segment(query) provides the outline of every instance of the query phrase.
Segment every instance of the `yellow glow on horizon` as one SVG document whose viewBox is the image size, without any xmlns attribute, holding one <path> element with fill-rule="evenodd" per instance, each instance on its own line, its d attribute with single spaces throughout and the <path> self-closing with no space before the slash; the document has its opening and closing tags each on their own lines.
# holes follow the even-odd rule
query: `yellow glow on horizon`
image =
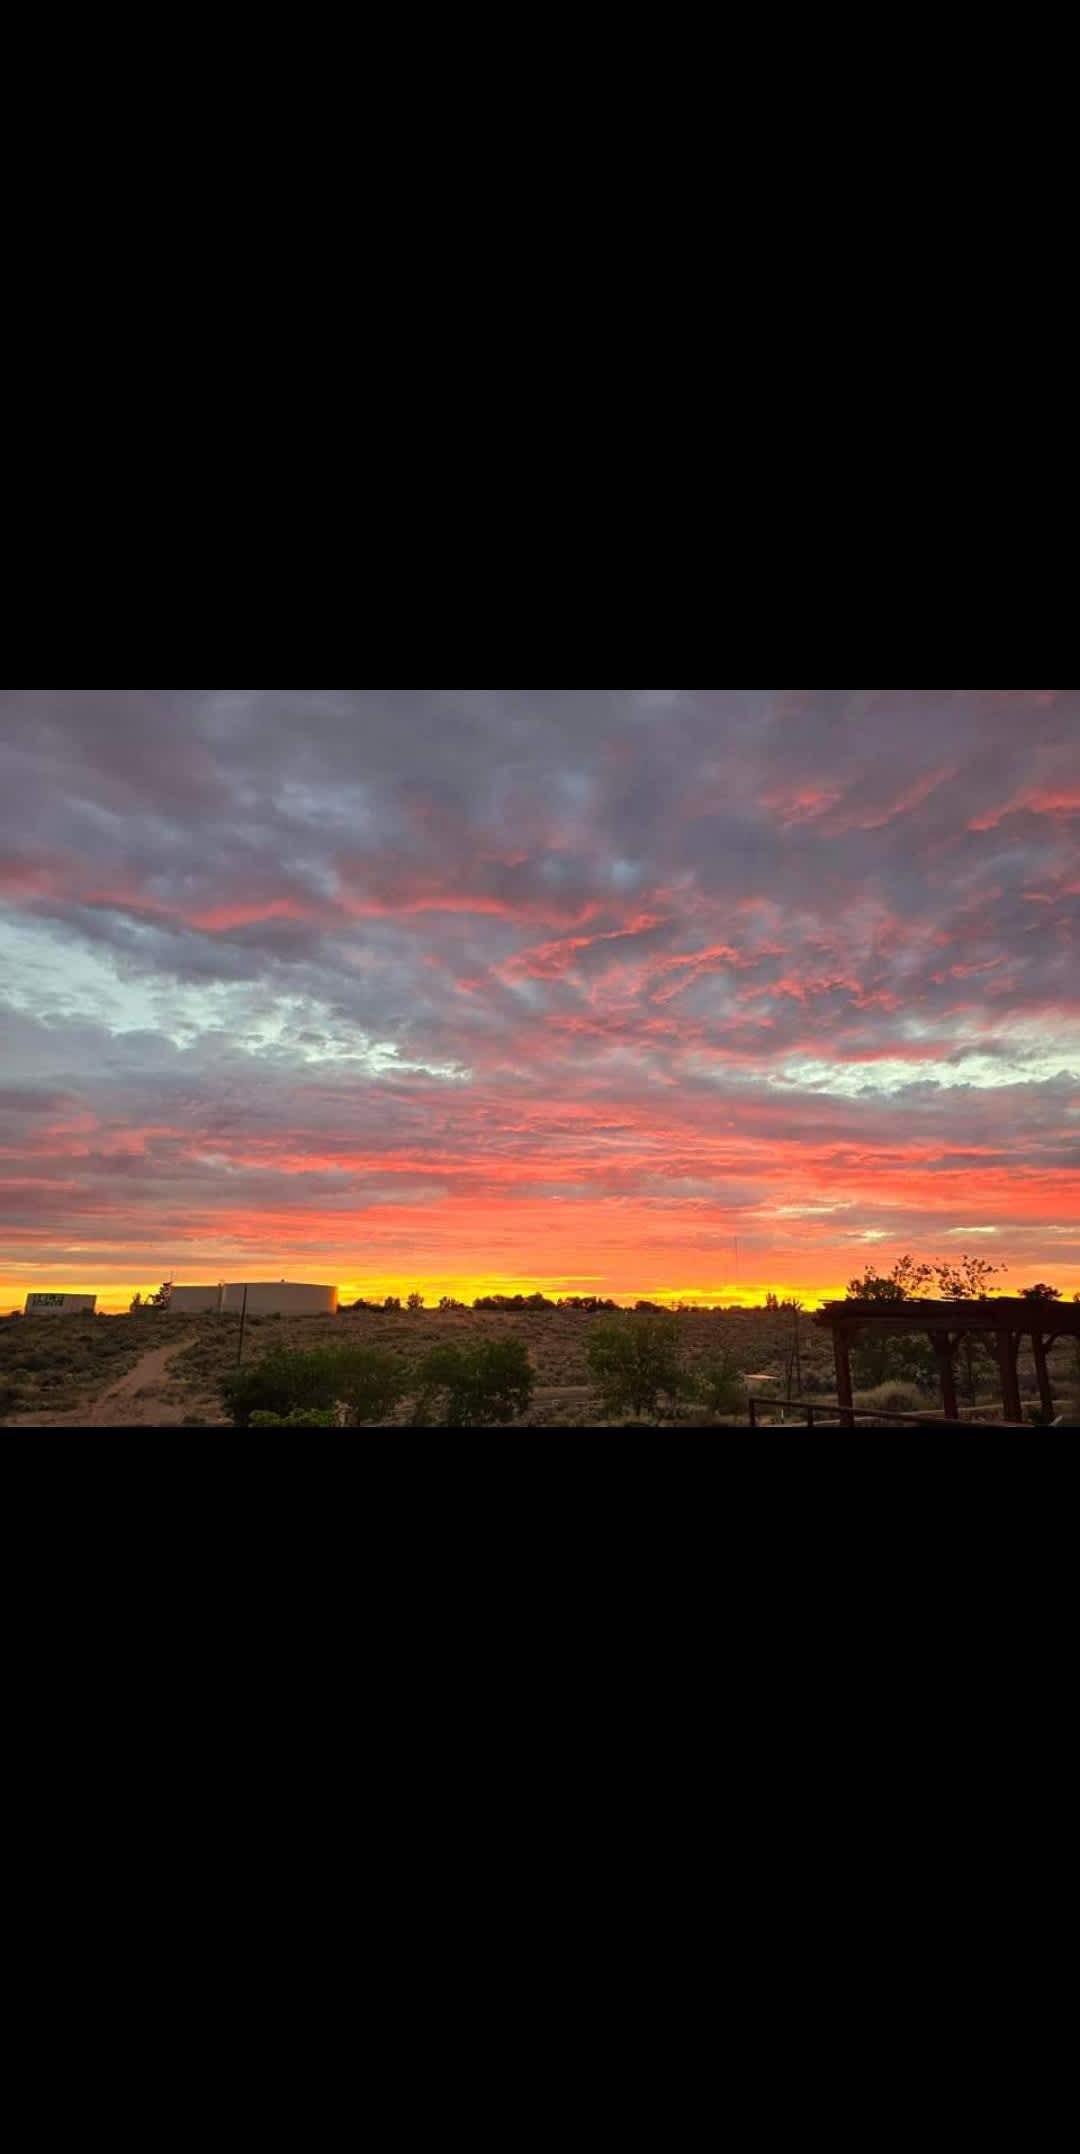
<svg viewBox="0 0 1080 2154">
<path fill-rule="evenodd" d="M 343 1306 L 361 1298 L 377 1304 L 394 1295 L 404 1304 L 411 1291 L 421 1292 L 426 1310 L 433 1311 L 444 1294 L 469 1306 L 480 1296 L 542 1293 L 548 1300 L 595 1295 L 631 1309 L 636 1300 L 648 1300 L 668 1309 L 681 1302 L 692 1308 L 763 1308 L 770 1291 L 781 1301 L 796 1298 L 808 1314 L 827 1301 L 845 1299 L 850 1271 L 843 1278 L 810 1283 L 787 1279 L 733 1283 L 722 1278 L 714 1285 L 608 1283 L 604 1275 L 563 1273 L 535 1275 L 487 1273 L 439 1274 L 415 1270 L 406 1275 L 373 1274 L 338 1278 L 338 1301 Z M 136 1291 L 145 1297 L 159 1289 L 161 1270 L 134 1283 L 103 1283 L 62 1273 L 56 1280 L 0 1278 L 0 1316 L 23 1309 L 28 1292 L 61 1291 L 96 1295 L 99 1314 L 126 1314 Z M 1008 1266 L 992 1285 L 995 1292 L 1018 1292 L 1021 1285 L 1049 1270 L 1067 1303 L 1080 1286 L 1080 1269 L 1050 1260 Z M 217 1278 L 275 1281 L 282 1276 L 281 1266 L 254 1265 L 246 1274 L 234 1263 L 206 1266 L 176 1273 L 177 1283 L 216 1283 Z M 334 1282 L 333 1262 L 289 1262 L 285 1276 Z"/>
<path fill-rule="evenodd" d="M 546 1277 L 493 1274 L 473 1274 L 451 1277 L 412 1273 L 404 1279 L 381 1277 L 342 1280 L 337 1287 L 341 1306 L 361 1298 L 377 1304 L 394 1295 L 404 1304 L 410 1291 L 421 1291 L 426 1309 L 435 1310 L 444 1295 L 469 1305 L 480 1296 L 543 1293 L 549 1300 L 595 1295 L 631 1309 L 636 1300 L 648 1300 L 669 1308 L 681 1301 L 692 1308 L 764 1308 L 767 1292 L 775 1292 L 781 1300 L 795 1296 L 810 1310 L 820 1301 L 843 1298 L 846 1288 L 840 1283 L 809 1287 L 789 1284 L 735 1286 L 721 1281 L 713 1288 L 646 1284 L 629 1288 L 610 1287 L 595 1277 L 562 1275 Z M 101 1285 L 73 1280 L 66 1273 L 60 1287 L 41 1280 L 30 1282 L 0 1281 L 0 1314 L 23 1309 L 28 1292 L 63 1291 L 75 1294 L 96 1294 L 98 1314 L 126 1314 L 137 1291 L 145 1298 L 162 1282 Z M 251 1284 L 259 1278 L 276 1282 L 281 1272 L 255 1266 L 246 1276 Z M 295 1276 L 298 1271 L 325 1271 L 327 1267 L 292 1265 L 287 1276 Z M 213 1283 L 208 1271 L 193 1284 Z M 189 1283 L 179 1276 L 177 1284 Z"/>
</svg>

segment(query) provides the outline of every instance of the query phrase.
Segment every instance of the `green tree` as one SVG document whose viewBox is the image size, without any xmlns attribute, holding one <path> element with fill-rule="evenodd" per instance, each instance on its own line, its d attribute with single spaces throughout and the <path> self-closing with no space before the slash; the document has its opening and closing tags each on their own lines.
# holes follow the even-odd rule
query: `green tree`
<svg viewBox="0 0 1080 2154">
<path fill-rule="evenodd" d="M 706 1355 L 698 1365 L 693 1378 L 694 1392 L 708 1410 L 720 1417 L 726 1417 L 742 1410 L 745 1405 L 747 1393 L 745 1379 L 730 1354 L 723 1348 Z"/>
<path fill-rule="evenodd" d="M 254 1410 L 287 1416 L 294 1408 L 320 1407 L 331 1408 L 337 1404 L 339 1371 L 332 1353 L 276 1348 L 258 1361 L 229 1371 L 218 1383 L 225 1408 L 236 1426 L 248 1427 Z"/>
<path fill-rule="evenodd" d="M 890 1378 L 928 1385 L 933 1381 L 934 1356 L 928 1339 L 917 1333 L 891 1337 L 886 1329 L 870 1323 L 863 1326 L 852 1346 L 851 1363 L 854 1380 L 860 1389 L 874 1389 Z M 899 1259 L 888 1276 L 872 1271 L 849 1282 L 848 1297 L 854 1300 L 896 1307 L 913 1299 L 932 1276 L 932 1267 L 906 1255 Z"/>
<path fill-rule="evenodd" d="M 532 1397 L 534 1378 L 526 1344 L 519 1339 L 506 1339 L 459 1346 L 447 1343 L 433 1348 L 418 1367 L 417 1380 L 420 1388 L 419 1411 L 428 1415 L 437 1396 L 441 1399 L 445 1426 L 490 1425 L 513 1420 L 526 1411 Z"/>
<path fill-rule="evenodd" d="M 346 1407 L 347 1424 L 353 1426 L 391 1421 L 394 1409 L 409 1390 L 412 1382 L 411 1366 L 397 1354 L 378 1347 L 360 1347 L 343 1350 L 334 1356 L 338 1364 L 338 1396 Z"/>
<path fill-rule="evenodd" d="M 672 1403 L 691 1386 L 680 1362 L 678 1327 L 672 1316 L 661 1314 L 632 1321 L 628 1318 L 599 1324 L 588 1341 L 587 1356 L 592 1377 L 609 1413 L 656 1413 L 661 1394 Z"/>
<path fill-rule="evenodd" d="M 327 1410 L 336 1421 L 338 1406 L 344 1406 L 350 1425 L 387 1420 L 410 1386 L 410 1366 L 397 1354 L 378 1347 L 339 1345 L 304 1351 L 279 1347 L 245 1368 L 231 1370 L 219 1383 L 224 1403 L 235 1424 L 246 1428 L 257 1411 L 288 1419 L 302 1411 Z"/>
</svg>

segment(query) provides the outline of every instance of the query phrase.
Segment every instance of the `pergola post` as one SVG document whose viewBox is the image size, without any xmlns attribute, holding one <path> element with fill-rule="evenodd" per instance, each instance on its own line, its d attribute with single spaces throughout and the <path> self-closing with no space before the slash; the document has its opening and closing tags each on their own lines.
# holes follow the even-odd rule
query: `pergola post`
<svg viewBox="0 0 1080 2154">
<path fill-rule="evenodd" d="M 1049 1334 L 1049 1340 L 1044 1340 L 1041 1331 L 1032 1329 L 1031 1340 L 1042 1410 L 1048 1421 L 1053 1419 L 1053 1397 L 1049 1380 L 1046 1356 L 1046 1344 L 1051 1342 L 1054 1334 Z"/>
<path fill-rule="evenodd" d="M 833 1330 L 834 1356 L 841 1425 L 848 1427 L 855 1427 L 847 1327 L 837 1323 Z"/>
<path fill-rule="evenodd" d="M 942 1394 L 945 1419 L 952 1421 L 959 1420 L 952 1355 L 953 1343 L 947 1333 L 932 1331 L 928 1334 L 937 1362 Z"/>
<path fill-rule="evenodd" d="M 853 1342 L 868 1325 L 874 1336 L 903 1339 L 923 1332 L 929 1336 L 940 1381 L 945 1418 L 951 1422 L 961 1419 L 956 1397 L 955 1353 L 958 1346 L 966 1348 L 975 1335 L 997 1362 L 1004 1421 L 1020 1428 L 1025 1424 L 1018 1375 L 1019 1350 L 1025 1338 L 1030 1335 L 1042 1417 L 1053 1419 L 1054 1395 L 1048 1368 L 1048 1354 L 1058 1338 L 1072 1339 L 1080 1353 L 1080 1302 L 1033 1305 L 1030 1297 L 981 1295 L 966 1302 L 961 1296 L 938 1300 L 907 1298 L 886 1306 L 850 1295 L 845 1302 L 831 1301 L 812 1317 L 813 1324 L 832 1333 L 839 1421 L 848 1428 L 856 1425 L 849 1355 Z"/>
<path fill-rule="evenodd" d="M 997 1352 L 1002 1381 L 1004 1417 L 1008 1421 L 1019 1423 L 1022 1419 L 1022 1415 L 1017 1374 L 1017 1361 L 1020 1333 L 1013 1334 L 1008 1328 L 995 1332 Z"/>
</svg>

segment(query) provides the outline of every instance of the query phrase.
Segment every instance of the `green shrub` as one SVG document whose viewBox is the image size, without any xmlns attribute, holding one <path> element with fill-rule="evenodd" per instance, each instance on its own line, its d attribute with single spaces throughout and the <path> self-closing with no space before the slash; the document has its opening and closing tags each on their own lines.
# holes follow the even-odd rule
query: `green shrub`
<svg viewBox="0 0 1080 2154">
<path fill-rule="evenodd" d="M 851 1348 L 851 1367 L 855 1385 L 875 1390 L 888 1383 L 916 1384 L 930 1391 L 936 1382 L 936 1362 L 929 1338 L 914 1332 L 897 1335 L 871 1322 L 863 1326 Z M 926 1400 L 920 1395 L 919 1405 L 926 1405 Z"/>
<path fill-rule="evenodd" d="M 391 1418 L 393 1410 L 409 1389 L 411 1378 L 410 1366 L 399 1354 L 377 1347 L 348 1347 L 334 1350 L 333 1357 L 340 1370 L 338 1395 L 346 1405 L 349 1425 L 386 1422 Z"/>
<path fill-rule="evenodd" d="M 596 1327 L 588 1343 L 587 1353 L 590 1370 L 606 1410 L 612 1414 L 656 1412 L 661 1393 L 671 1401 L 691 1390 L 693 1381 L 680 1366 L 678 1330 L 673 1318 L 662 1316 L 606 1321 Z"/>
<path fill-rule="evenodd" d="M 334 1407 L 338 1397 L 338 1372 L 332 1355 L 275 1348 L 258 1362 L 230 1371 L 220 1380 L 219 1389 L 225 1408 L 236 1426 L 247 1427 L 255 1410 L 283 1416 L 300 1407 Z"/>
<path fill-rule="evenodd" d="M 410 1370 L 400 1356 L 380 1348 L 346 1345 L 304 1351 L 277 1348 L 247 1367 L 231 1370 L 219 1383 L 226 1409 L 237 1426 L 247 1426 L 255 1411 L 287 1418 L 299 1409 L 333 1409 L 343 1403 L 353 1424 L 385 1419 L 409 1388 Z"/>
<path fill-rule="evenodd" d="M 745 1379 L 729 1353 L 724 1348 L 709 1354 L 698 1364 L 693 1376 L 693 1395 L 703 1403 L 709 1411 L 721 1417 L 730 1415 L 743 1409 L 746 1405 L 747 1391 Z"/>
<path fill-rule="evenodd" d="M 854 1393 L 854 1405 L 885 1415 L 900 1412 L 912 1413 L 926 1410 L 927 1400 L 916 1383 L 889 1379 L 874 1387 Z"/>
<path fill-rule="evenodd" d="M 421 1363 L 416 1375 L 421 1391 L 412 1425 L 427 1425 L 415 1415 L 429 1415 L 435 1394 L 441 1394 L 445 1426 L 498 1424 L 519 1417 L 531 1402 L 534 1378 L 526 1344 L 516 1338 L 461 1346 L 446 1344 L 433 1348 Z"/>
<path fill-rule="evenodd" d="M 339 1425 L 339 1416 L 336 1408 L 299 1408 L 285 1415 L 256 1409 L 251 1412 L 249 1426 L 255 1428 L 287 1426 L 313 1426 L 330 1427 Z"/>
</svg>

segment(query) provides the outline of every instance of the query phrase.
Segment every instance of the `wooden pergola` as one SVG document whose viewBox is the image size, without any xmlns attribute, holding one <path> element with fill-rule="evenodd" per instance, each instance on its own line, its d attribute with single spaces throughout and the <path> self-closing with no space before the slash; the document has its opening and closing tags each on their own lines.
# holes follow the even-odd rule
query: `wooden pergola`
<svg viewBox="0 0 1080 2154">
<path fill-rule="evenodd" d="M 957 1341 L 966 1333 L 977 1334 L 995 1355 L 1001 1376 L 1005 1420 L 1023 1421 L 1017 1373 L 1019 1348 L 1023 1335 L 1030 1335 L 1041 1404 L 1048 1419 L 1054 1414 L 1046 1357 L 1048 1349 L 1058 1336 L 1080 1337 L 1080 1304 L 997 1296 L 982 1301 L 913 1300 L 897 1303 L 851 1300 L 827 1303 L 810 1321 L 832 1331 L 838 1396 L 843 1424 L 854 1427 L 849 1347 L 860 1331 L 872 1323 L 880 1335 L 928 1334 L 937 1360 L 946 1419 L 959 1421 L 953 1361 Z"/>
</svg>

